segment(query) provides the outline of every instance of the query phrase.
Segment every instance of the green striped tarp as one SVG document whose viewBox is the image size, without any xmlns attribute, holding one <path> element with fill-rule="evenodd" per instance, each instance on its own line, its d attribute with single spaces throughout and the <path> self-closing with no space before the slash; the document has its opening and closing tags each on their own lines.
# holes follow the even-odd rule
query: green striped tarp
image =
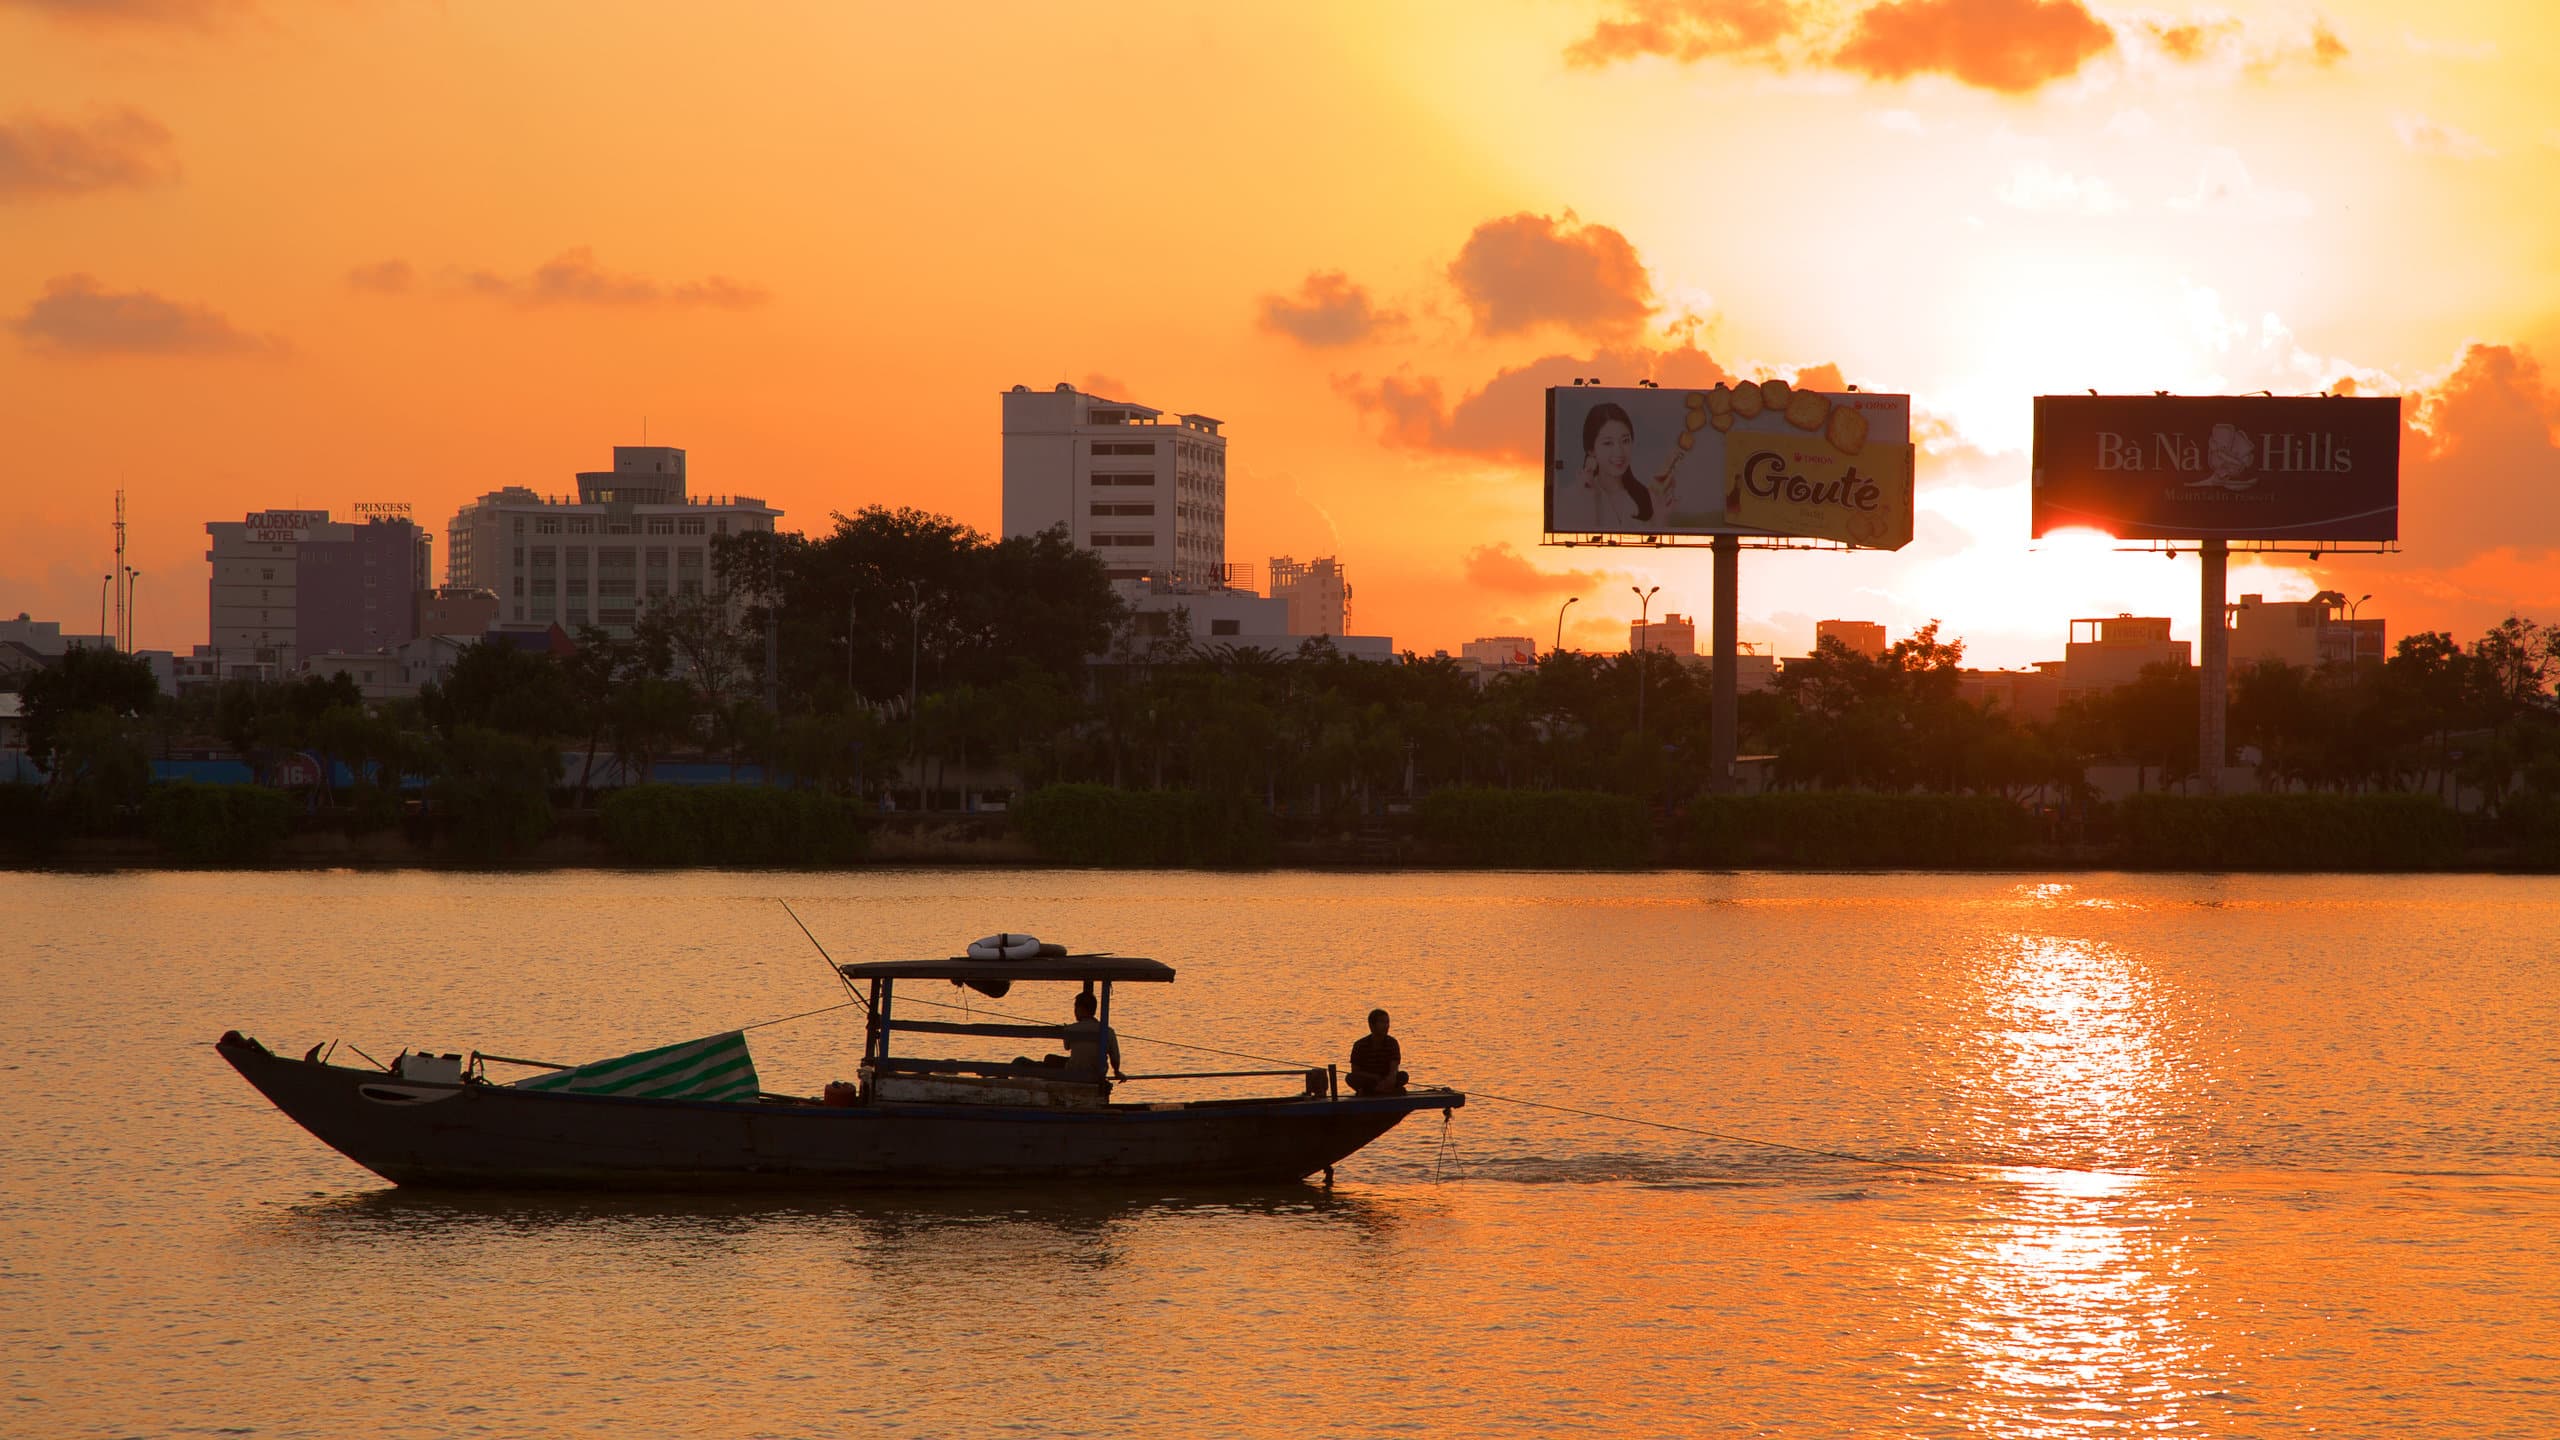
<svg viewBox="0 0 2560 1440">
<path fill-rule="evenodd" d="M 649 1098 L 739 1101 L 755 1100 L 760 1092 L 759 1081 L 742 1031 L 733 1030 L 694 1040 L 643 1051 L 516 1081 L 517 1088 Z"/>
</svg>

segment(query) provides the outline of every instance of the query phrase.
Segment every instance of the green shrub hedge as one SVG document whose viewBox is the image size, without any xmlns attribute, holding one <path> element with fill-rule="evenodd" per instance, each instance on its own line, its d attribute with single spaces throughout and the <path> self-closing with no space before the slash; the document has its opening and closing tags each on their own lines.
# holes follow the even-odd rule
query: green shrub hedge
<svg viewBox="0 0 2560 1440">
<path fill-rule="evenodd" d="M 1466 865 L 1553 869 L 1625 868 L 1653 862 L 1652 828 L 1645 806 L 1633 797 L 1589 791 L 1451 788 L 1434 791 L 1423 799 L 1418 811 L 1424 839 L 1445 858 Z"/>
<path fill-rule="evenodd" d="M 473 726 L 462 726 L 443 744 L 439 772 L 426 789 L 430 813 L 440 819 L 450 854 L 467 861 L 490 862 L 513 858 L 541 843 L 555 822 L 548 790 L 559 778 L 560 753 L 550 744 Z"/>
<path fill-rule="evenodd" d="M 1064 784 L 1045 787 L 1025 795 L 1018 812 L 1022 834 L 1043 858 L 1059 864 L 1100 866 L 1234 868 L 1268 865 L 1277 851 L 1269 813 L 1252 797 L 1177 790 L 1138 791 L 1093 784 Z"/>
<path fill-rule="evenodd" d="M 292 831 L 295 802 L 286 792 L 269 787 L 202 784 L 188 781 L 169 781 L 151 786 L 144 801 L 144 831 L 169 859 L 197 865 L 249 865 L 265 860 Z"/>
<path fill-rule="evenodd" d="M 23 862 L 41 860 L 55 853 L 63 836 L 62 822 L 49 802 L 44 786 L 11 782 L 0 786 L 0 859 Z"/>
<path fill-rule="evenodd" d="M 1972 868 L 2012 863 L 2033 832 L 2031 819 L 2021 807 L 2003 797 L 1982 795 L 1894 794 L 1845 791 L 1782 792 L 1700 798 L 1691 807 L 1687 834 L 1691 862 L 1706 866 L 1793 865 L 1827 867 Z"/>
<path fill-rule="evenodd" d="M 2118 847 L 2123 863 L 2142 868 L 2361 870 L 2448 868 L 2463 864 L 2465 838 L 2462 817 L 2432 796 L 2409 794 L 2258 794 L 2233 796 L 2134 795 L 2117 805 Z"/>
<path fill-rule="evenodd" d="M 811 792 L 746 785 L 697 786 L 646 785 L 619 790 L 603 799 L 599 815 L 603 838 L 617 859 L 635 865 L 725 865 L 834 866 L 860 862 L 868 847 L 862 812 L 854 802 Z"/>
</svg>

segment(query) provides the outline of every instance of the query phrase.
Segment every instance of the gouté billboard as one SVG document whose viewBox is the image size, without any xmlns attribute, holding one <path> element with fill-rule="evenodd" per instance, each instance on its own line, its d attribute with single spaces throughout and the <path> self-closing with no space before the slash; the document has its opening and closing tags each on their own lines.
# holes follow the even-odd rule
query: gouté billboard
<svg viewBox="0 0 2560 1440">
<path fill-rule="evenodd" d="M 2032 533 L 2039 537 L 2064 528 L 2095 528 L 2119 539 L 2228 539 L 2319 542 L 2396 541 L 2400 411 L 2397 397 L 2041 396 L 2034 401 Z"/>
<path fill-rule="evenodd" d="M 1565 386 L 1547 391 L 1546 533 L 1560 541 L 1632 535 L 1739 535 L 1830 539 L 1860 547 L 1900 548 L 1912 530 L 1912 457 L 1908 396 L 1797 390 L 1781 379 L 1694 390 Z"/>
</svg>

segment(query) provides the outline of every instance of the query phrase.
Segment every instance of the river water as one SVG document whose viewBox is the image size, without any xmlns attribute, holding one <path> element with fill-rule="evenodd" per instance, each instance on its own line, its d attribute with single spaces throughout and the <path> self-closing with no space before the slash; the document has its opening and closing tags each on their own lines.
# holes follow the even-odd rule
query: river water
<svg viewBox="0 0 2560 1440">
<path fill-rule="evenodd" d="M 513 1436 L 2510 1435 L 2560 1435 L 2560 880 L 2492 877 L 909 873 L 0 875 L 0 1365 L 5 1435 Z M 1418 1119 L 1344 1164 L 1335 1190 L 734 1199 L 395 1193 L 270 1110 L 210 1048 L 232 1026 L 292 1053 L 333 1037 L 385 1058 L 406 1046 L 584 1060 L 840 1001 L 843 996 L 775 899 L 787 899 L 840 960 L 937 954 L 997 928 L 1171 960 L 1180 983 L 1124 989 L 1117 1011 L 1132 1071 L 1227 1066 L 1137 1036 L 1338 1062 L 1372 1004 L 1390 1008 L 1417 1081 L 1935 1167 L 1916 1172 L 1477 1099 L 1444 1128 Z M 806 1092 L 849 1074 L 859 1029 L 837 1013 L 753 1032 L 765 1087 Z"/>
</svg>

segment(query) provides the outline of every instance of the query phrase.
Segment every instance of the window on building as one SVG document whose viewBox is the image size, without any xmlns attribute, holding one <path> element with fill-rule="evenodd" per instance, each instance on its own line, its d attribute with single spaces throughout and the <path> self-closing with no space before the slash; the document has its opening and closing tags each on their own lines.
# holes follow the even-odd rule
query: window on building
<svg viewBox="0 0 2560 1440">
<path fill-rule="evenodd" d="M 1213 619 L 1210 624 L 1210 633 L 1214 636 L 1230 636 L 1240 634 L 1240 622 L 1232 619 Z"/>
<path fill-rule="evenodd" d="M 706 522 L 702 516 L 685 516 L 678 519 L 677 526 L 677 533 L 687 535 L 703 535 L 706 531 Z"/>
<path fill-rule="evenodd" d="M 1124 487 L 1133 486 L 1154 487 L 1157 477 L 1152 473 L 1099 473 L 1089 477 L 1089 484 L 1099 487 Z"/>
<path fill-rule="evenodd" d="M 1094 455 L 1153 455 L 1157 453 L 1156 441 L 1134 442 L 1111 442 L 1095 441 L 1090 444 L 1090 453 Z"/>
<path fill-rule="evenodd" d="M 671 535 L 676 533 L 675 516 L 650 516 L 645 518 L 645 533 L 652 535 Z"/>
<path fill-rule="evenodd" d="M 1096 503 L 1089 508 L 1092 516 L 1154 516 L 1156 507 L 1151 503 L 1122 503 L 1118 504 Z"/>
<path fill-rule="evenodd" d="M 513 533 L 522 534 L 525 529 L 524 517 L 520 515 L 512 517 L 512 527 Z"/>
<path fill-rule="evenodd" d="M 536 517 L 534 530 L 538 534 L 557 534 L 562 532 L 562 517 L 546 515 Z"/>
<path fill-rule="evenodd" d="M 271 582 L 275 579 L 275 571 L 271 568 L 261 568 L 261 580 Z"/>
<path fill-rule="evenodd" d="M 1156 542 L 1153 533 L 1096 533 L 1091 538 L 1091 543 L 1095 548 L 1112 547 L 1152 547 Z"/>
<path fill-rule="evenodd" d="M 591 516 L 570 516 L 567 522 L 568 533 L 575 534 L 591 535 L 596 533 L 596 519 Z"/>
</svg>

